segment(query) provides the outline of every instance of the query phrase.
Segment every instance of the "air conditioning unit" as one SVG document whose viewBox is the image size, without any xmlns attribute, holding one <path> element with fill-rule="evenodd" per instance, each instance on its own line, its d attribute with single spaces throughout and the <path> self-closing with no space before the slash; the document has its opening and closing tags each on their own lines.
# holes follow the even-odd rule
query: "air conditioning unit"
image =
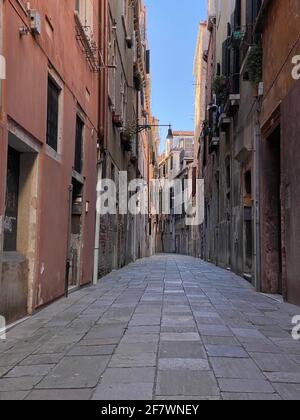
<svg viewBox="0 0 300 420">
<path fill-rule="evenodd" d="M 31 32 L 35 35 L 40 35 L 41 33 L 41 17 L 40 13 L 36 10 L 30 10 L 29 13 L 30 22 L 30 26 Z"/>
</svg>

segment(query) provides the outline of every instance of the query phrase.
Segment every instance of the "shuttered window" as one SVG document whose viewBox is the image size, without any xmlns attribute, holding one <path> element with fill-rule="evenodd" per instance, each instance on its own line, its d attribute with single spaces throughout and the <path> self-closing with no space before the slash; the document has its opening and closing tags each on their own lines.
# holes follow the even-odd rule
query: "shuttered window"
<svg viewBox="0 0 300 420">
<path fill-rule="evenodd" d="M 46 139 L 47 145 L 51 147 L 53 150 L 58 151 L 58 129 L 59 107 L 59 98 L 60 90 L 50 76 L 48 79 L 48 90 L 47 113 L 47 132 Z"/>
<path fill-rule="evenodd" d="M 81 174 L 83 165 L 83 161 L 82 157 L 83 153 L 83 134 L 84 124 L 80 117 L 78 116 L 77 115 L 76 122 L 76 132 L 75 153 L 75 158 L 74 167 L 75 171 Z"/>
</svg>

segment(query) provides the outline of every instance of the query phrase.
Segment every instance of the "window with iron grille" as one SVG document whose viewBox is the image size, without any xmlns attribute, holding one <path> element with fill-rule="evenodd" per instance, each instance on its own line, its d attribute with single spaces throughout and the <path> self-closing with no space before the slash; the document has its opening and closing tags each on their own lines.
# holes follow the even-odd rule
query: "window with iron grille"
<svg viewBox="0 0 300 420">
<path fill-rule="evenodd" d="M 76 122 L 76 132 L 75 153 L 75 158 L 74 167 L 75 171 L 81 174 L 83 165 L 83 161 L 82 157 L 83 153 L 83 134 L 84 124 L 80 117 L 78 116 L 77 115 Z"/>
<path fill-rule="evenodd" d="M 46 141 L 49 146 L 56 151 L 58 151 L 58 130 L 59 108 L 59 98 L 60 90 L 50 76 L 48 79 L 48 92 L 47 115 L 47 132 Z"/>
</svg>

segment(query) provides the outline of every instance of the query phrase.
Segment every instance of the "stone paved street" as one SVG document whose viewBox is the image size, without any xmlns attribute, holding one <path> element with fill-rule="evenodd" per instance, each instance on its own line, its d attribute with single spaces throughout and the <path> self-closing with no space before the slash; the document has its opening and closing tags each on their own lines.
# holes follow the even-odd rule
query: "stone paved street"
<svg viewBox="0 0 300 420">
<path fill-rule="evenodd" d="M 256 293 L 250 284 L 229 272 L 190 257 L 170 255 L 159 255 L 148 259 L 141 260 L 102 279 L 97 286 L 78 291 L 50 306 L 10 331 L 6 342 L 0 342 L 0 399 L 92 399 L 99 400 L 156 399 L 160 400 L 177 399 L 300 399 L 300 341 L 294 341 L 291 336 L 292 325 L 291 320 L 294 315 L 300 315 L 300 308 L 280 302 L 267 296 Z"/>
</svg>

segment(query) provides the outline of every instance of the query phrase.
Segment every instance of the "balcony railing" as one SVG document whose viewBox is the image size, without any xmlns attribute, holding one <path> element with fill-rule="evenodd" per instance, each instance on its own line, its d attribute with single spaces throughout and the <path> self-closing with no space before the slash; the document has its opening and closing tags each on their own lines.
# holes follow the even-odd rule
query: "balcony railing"
<svg viewBox="0 0 300 420">
<path fill-rule="evenodd" d="M 79 43 L 83 53 L 90 67 L 91 71 L 95 72 L 99 72 L 100 68 L 99 55 L 99 50 L 95 41 L 90 27 L 83 26 L 78 13 L 75 11 L 75 20 L 76 34 L 76 38 Z"/>
</svg>

